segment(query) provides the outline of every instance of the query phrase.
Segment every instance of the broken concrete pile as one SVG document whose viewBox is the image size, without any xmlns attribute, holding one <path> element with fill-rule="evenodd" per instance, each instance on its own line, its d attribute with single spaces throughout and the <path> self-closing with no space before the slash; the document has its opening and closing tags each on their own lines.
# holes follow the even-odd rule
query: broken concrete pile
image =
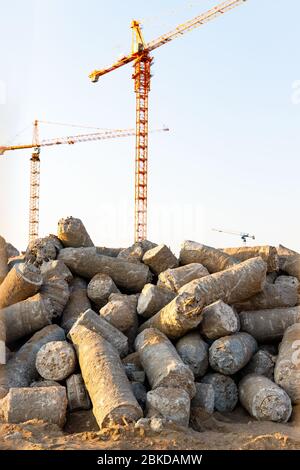
<svg viewBox="0 0 300 470">
<path fill-rule="evenodd" d="M 81 220 L 70 217 L 59 221 L 57 236 L 51 235 L 32 242 L 23 256 L 0 236 L 0 419 L 14 424 L 36 418 L 64 427 L 68 413 L 91 408 L 100 428 L 132 422 L 139 426 L 146 420 L 160 419 L 201 430 L 201 422 L 215 411 L 230 412 L 239 404 L 255 419 L 288 422 L 294 405 L 300 404 L 300 307 L 299 302 L 300 254 L 281 246 L 277 248 L 266 246 L 217 249 L 190 241 L 184 241 L 178 259 L 167 246 L 143 241 L 124 249 L 96 247 Z"/>
</svg>

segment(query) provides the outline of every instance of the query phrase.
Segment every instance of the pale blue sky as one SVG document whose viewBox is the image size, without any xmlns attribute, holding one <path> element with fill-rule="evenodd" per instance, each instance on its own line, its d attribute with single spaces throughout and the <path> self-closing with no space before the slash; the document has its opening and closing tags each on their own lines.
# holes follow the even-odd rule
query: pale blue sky
<svg viewBox="0 0 300 470">
<path fill-rule="evenodd" d="M 239 245 L 239 237 L 211 232 L 212 227 L 255 233 L 258 244 L 285 244 L 300 251 L 298 206 L 300 197 L 299 172 L 300 132 L 300 100 L 293 98 L 293 82 L 300 80 L 299 41 L 300 2 L 296 0 L 249 0 L 235 10 L 155 51 L 150 99 L 150 127 L 155 128 L 168 124 L 171 132 L 151 135 L 149 153 L 149 217 L 148 238 L 158 242 L 165 242 L 176 250 L 181 240 L 192 239 L 216 246 Z M 6 143 L 35 118 L 112 128 L 126 128 L 135 126 L 135 102 L 131 66 L 126 66 L 102 78 L 97 85 L 89 82 L 88 75 L 93 69 L 109 65 L 131 48 L 131 19 L 145 19 L 144 34 L 146 42 L 217 4 L 218 0 L 112 1 L 96 0 L 1 0 L 0 55 L 0 145 Z M 41 214 L 40 235 L 55 232 L 58 218 L 69 215 L 82 218 L 97 245 L 129 245 L 133 240 L 134 178 L 134 138 L 125 140 L 100 142 L 45 150 L 41 152 Z M 9 153 L 0 159 L 0 233 L 20 248 L 26 247 L 28 230 L 29 152 Z M 77 129 L 55 127 L 50 130 L 42 127 L 41 137 L 75 134 Z M 15 142 L 31 141 L 30 129 L 17 138 Z"/>
</svg>

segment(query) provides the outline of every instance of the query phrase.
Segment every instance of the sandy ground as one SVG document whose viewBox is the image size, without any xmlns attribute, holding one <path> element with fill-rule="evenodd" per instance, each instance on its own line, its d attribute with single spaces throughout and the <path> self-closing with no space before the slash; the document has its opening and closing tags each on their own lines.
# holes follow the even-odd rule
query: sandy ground
<svg viewBox="0 0 300 470">
<path fill-rule="evenodd" d="M 238 409 L 233 413 L 226 415 L 215 413 L 213 416 L 199 419 L 197 428 L 200 432 L 171 425 L 159 432 L 154 432 L 149 429 L 136 429 L 131 425 L 99 430 L 92 413 L 88 411 L 71 413 L 63 431 L 56 426 L 34 421 L 16 425 L 0 423 L 0 450 L 54 450 L 77 449 L 92 450 L 118 449 L 122 450 L 137 449 L 145 450 L 150 449 L 207 450 L 221 449 L 236 450 L 264 449 L 269 450 L 300 450 L 300 407 L 294 410 L 291 422 L 287 424 L 279 424 L 268 422 L 258 422 L 251 419 L 243 410 Z"/>
</svg>

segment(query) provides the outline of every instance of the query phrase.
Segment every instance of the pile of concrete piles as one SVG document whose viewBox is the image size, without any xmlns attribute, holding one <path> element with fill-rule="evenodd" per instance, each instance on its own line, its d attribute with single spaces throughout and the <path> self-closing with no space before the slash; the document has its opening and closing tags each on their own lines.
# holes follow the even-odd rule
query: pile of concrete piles
<svg viewBox="0 0 300 470">
<path fill-rule="evenodd" d="M 144 241 L 122 249 L 95 246 L 81 220 L 70 217 L 59 221 L 57 234 L 35 240 L 22 255 L 0 236 L 0 420 L 15 424 L 37 418 L 63 427 L 70 412 L 91 409 L 100 428 L 133 422 L 137 427 L 171 421 L 201 431 L 201 423 L 214 412 L 227 413 L 241 405 L 254 419 L 288 423 L 294 405 L 300 404 L 300 307 L 299 302 L 300 254 L 283 247 L 262 246 L 216 249 L 193 241 L 184 241 L 178 259 L 167 246 Z"/>
</svg>

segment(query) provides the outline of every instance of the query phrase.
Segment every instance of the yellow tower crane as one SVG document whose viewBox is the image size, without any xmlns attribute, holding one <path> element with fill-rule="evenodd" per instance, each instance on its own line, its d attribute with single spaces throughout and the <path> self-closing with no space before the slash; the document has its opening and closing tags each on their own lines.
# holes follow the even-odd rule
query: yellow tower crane
<svg viewBox="0 0 300 470">
<path fill-rule="evenodd" d="M 135 20 L 131 22 L 132 34 L 132 49 L 130 54 L 124 56 L 108 68 L 93 71 L 89 76 L 92 82 L 97 82 L 100 77 L 129 63 L 134 61 L 134 72 L 132 76 L 134 80 L 134 87 L 136 95 L 136 138 L 135 161 L 135 241 L 146 239 L 147 235 L 147 193 L 148 171 L 148 96 L 150 89 L 151 71 L 150 73 L 151 64 L 153 59 L 150 54 L 154 50 L 180 36 L 215 19 L 220 16 L 245 2 L 247 0 L 227 0 L 206 12 L 184 23 L 179 25 L 173 30 L 148 43 L 145 42 L 141 31 L 141 26 L 140 22 Z"/>
</svg>

